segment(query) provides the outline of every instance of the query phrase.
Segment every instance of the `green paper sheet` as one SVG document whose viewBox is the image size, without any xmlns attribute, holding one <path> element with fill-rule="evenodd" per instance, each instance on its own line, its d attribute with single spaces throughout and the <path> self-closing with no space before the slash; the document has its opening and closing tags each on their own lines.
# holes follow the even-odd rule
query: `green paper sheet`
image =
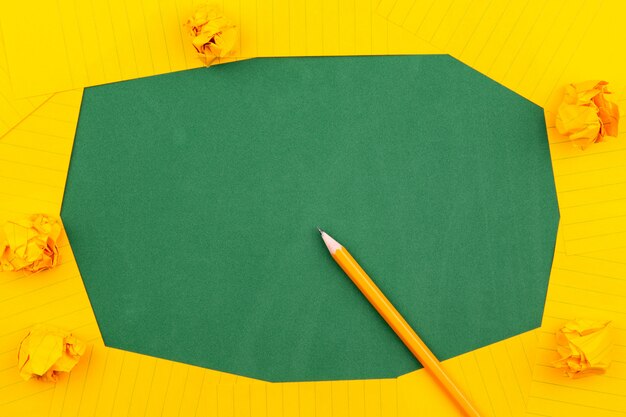
<svg viewBox="0 0 626 417">
<path fill-rule="evenodd" d="M 106 345 L 271 381 L 394 377 L 420 367 L 418 363 L 330 257 L 315 227 L 319 226 L 343 243 L 440 359 L 446 359 L 539 326 L 556 236 L 558 212 L 542 109 L 448 56 L 414 56 L 258 59 L 85 89 L 63 206 L 62 216 Z"/>
</svg>

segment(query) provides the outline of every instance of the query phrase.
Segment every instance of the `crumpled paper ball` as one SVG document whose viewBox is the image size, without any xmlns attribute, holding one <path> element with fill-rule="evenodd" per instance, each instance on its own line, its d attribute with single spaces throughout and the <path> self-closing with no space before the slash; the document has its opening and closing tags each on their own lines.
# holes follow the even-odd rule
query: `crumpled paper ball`
<svg viewBox="0 0 626 417">
<path fill-rule="evenodd" d="M 233 24 L 215 7 L 205 5 L 198 8 L 186 24 L 192 37 L 192 43 L 198 53 L 198 57 L 208 66 L 216 59 L 222 58 L 231 53 L 237 40 L 238 33 L 235 25 Z"/>
<path fill-rule="evenodd" d="M 24 270 L 30 272 L 35 272 L 51 268 L 57 265 L 59 257 L 57 242 L 63 228 L 62 224 L 57 217 L 40 214 L 35 214 L 25 218 L 6 222 L 0 233 L 0 271 L 17 271 Z"/>
<path fill-rule="evenodd" d="M 613 344 L 608 326 L 609 322 L 581 319 L 568 322 L 556 332 L 557 350 L 562 358 L 554 363 L 555 367 L 562 369 L 569 378 L 576 378 L 588 375 L 604 374 L 610 364 Z"/>
<path fill-rule="evenodd" d="M 567 86 L 563 101 L 559 107 L 556 118 L 556 127 L 559 133 L 568 137 L 578 147 L 583 149 L 592 143 L 603 141 L 605 136 L 617 136 L 618 132 L 619 112 L 618 105 L 606 99 L 605 94 L 610 94 L 606 87 L 608 83 L 604 81 L 587 81 Z"/>
<path fill-rule="evenodd" d="M 60 372 L 70 372 L 84 353 L 86 348 L 85 344 L 72 335 L 52 326 L 39 324 L 33 327 L 20 344 L 18 355 L 18 364 L 20 375 L 23 379 L 28 380 L 33 377 L 44 381 L 56 381 Z"/>
</svg>

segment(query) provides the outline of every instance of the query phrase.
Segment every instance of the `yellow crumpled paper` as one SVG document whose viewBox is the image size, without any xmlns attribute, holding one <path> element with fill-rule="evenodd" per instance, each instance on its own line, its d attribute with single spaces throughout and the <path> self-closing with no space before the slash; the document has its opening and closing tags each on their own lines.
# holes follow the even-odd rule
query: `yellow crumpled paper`
<svg viewBox="0 0 626 417">
<path fill-rule="evenodd" d="M 223 58 L 232 52 L 238 36 L 236 26 L 229 21 L 216 7 L 205 5 L 198 8 L 186 24 L 192 37 L 192 43 L 198 53 L 198 57 L 203 61 L 206 66 L 210 66 L 215 59 Z"/>
<path fill-rule="evenodd" d="M 607 100 L 604 94 L 610 94 L 606 87 L 608 83 L 604 81 L 586 81 L 567 86 L 563 101 L 559 107 L 556 118 L 556 127 L 559 133 L 570 138 L 577 147 L 583 149 L 592 143 L 603 141 L 605 136 L 618 136 L 619 110 L 617 104 Z"/>
<path fill-rule="evenodd" d="M 85 344 L 72 335 L 52 326 L 39 324 L 34 326 L 20 344 L 18 355 L 18 364 L 20 375 L 23 379 L 28 380 L 33 377 L 44 381 L 56 381 L 60 372 L 69 372 L 78 362 L 80 358 L 84 353 L 86 348 Z"/>
<path fill-rule="evenodd" d="M 56 217 L 43 214 L 35 214 L 25 218 L 6 222 L 0 232 L 0 271 L 16 271 L 25 270 L 31 272 L 36 272 L 54 267 L 58 262 L 59 256 L 57 242 L 63 228 L 60 220 Z"/>
<path fill-rule="evenodd" d="M 567 323 L 556 332 L 557 350 L 562 357 L 553 364 L 558 368 L 564 369 L 566 375 L 572 378 L 576 378 L 588 375 L 603 374 L 609 366 L 611 361 L 612 341 L 608 327 L 609 322 L 583 319 L 577 319 Z"/>
</svg>

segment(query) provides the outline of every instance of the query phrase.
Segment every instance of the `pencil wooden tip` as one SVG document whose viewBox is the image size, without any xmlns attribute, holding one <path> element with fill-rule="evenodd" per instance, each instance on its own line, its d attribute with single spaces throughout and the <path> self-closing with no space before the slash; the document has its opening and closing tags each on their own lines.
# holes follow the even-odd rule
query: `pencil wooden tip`
<svg viewBox="0 0 626 417">
<path fill-rule="evenodd" d="M 333 254 L 338 250 L 342 248 L 342 245 L 340 244 L 325 232 L 319 228 L 318 229 L 322 238 L 330 253 Z"/>
</svg>

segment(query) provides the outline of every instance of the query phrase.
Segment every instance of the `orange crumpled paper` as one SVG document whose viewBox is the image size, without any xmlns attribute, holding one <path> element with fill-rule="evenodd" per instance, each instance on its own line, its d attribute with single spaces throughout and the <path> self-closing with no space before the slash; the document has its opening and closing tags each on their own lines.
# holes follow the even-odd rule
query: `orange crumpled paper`
<svg viewBox="0 0 626 417">
<path fill-rule="evenodd" d="M 562 357 L 553 364 L 558 368 L 564 369 L 566 375 L 572 378 L 576 378 L 588 375 L 603 374 L 610 365 L 613 344 L 608 327 L 609 322 L 583 319 L 579 319 L 568 322 L 556 332 L 557 350 Z"/>
<path fill-rule="evenodd" d="M 617 136 L 618 132 L 619 112 L 618 105 L 606 99 L 605 94 L 611 94 L 607 89 L 607 81 L 587 81 L 567 86 L 563 101 L 559 107 L 556 118 L 556 127 L 559 133 L 570 138 L 577 147 L 583 149 L 592 143 L 603 141 L 605 136 Z"/>
<path fill-rule="evenodd" d="M 84 353 L 86 348 L 85 344 L 72 335 L 52 326 L 39 324 L 34 326 L 20 344 L 18 355 L 18 364 L 20 375 L 23 379 L 28 380 L 34 378 L 45 381 L 56 381 L 60 372 L 70 372 Z"/>
<path fill-rule="evenodd" d="M 237 31 L 236 26 L 229 21 L 216 7 L 205 5 L 198 8 L 185 25 L 189 30 L 192 37 L 192 43 L 198 53 L 198 57 L 203 61 L 206 66 L 210 66 L 215 59 L 223 58 L 233 51 L 237 37 Z"/>
<path fill-rule="evenodd" d="M 59 256 L 57 242 L 63 227 L 60 221 L 57 217 L 40 214 L 34 214 L 25 218 L 6 222 L 0 232 L 0 271 L 16 271 L 25 270 L 31 272 L 36 272 L 54 267 L 58 262 Z"/>
</svg>

